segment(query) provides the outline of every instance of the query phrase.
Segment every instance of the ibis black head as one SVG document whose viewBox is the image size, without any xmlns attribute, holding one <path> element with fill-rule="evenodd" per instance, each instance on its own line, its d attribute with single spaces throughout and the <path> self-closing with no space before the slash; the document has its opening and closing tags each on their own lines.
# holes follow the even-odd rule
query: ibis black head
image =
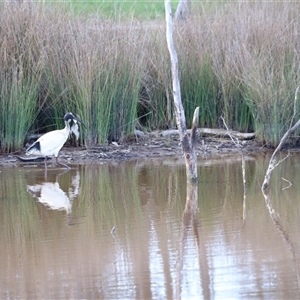
<svg viewBox="0 0 300 300">
<path fill-rule="evenodd" d="M 67 113 L 66 113 L 64 117 L 64 121 L 69 123 L 73 120 L 74 120 L 80 123 L 86 128 L 85 124 L 78 118 L 75 116 L 70 112 L 69 112 Z"/>
</svg>

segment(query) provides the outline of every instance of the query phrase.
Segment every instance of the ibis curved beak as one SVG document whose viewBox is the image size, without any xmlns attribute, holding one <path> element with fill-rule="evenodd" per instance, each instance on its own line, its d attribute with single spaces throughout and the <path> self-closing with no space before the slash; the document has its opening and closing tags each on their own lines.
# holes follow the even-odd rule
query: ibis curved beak
<svg viewBox="0 0 300 300">
<path fill-rule="evenodd" d="M 87 129 L 86 125 L 78 118 L 75 116 L 73 116 L 73 119 L 81 124 Z"/>
</svg>

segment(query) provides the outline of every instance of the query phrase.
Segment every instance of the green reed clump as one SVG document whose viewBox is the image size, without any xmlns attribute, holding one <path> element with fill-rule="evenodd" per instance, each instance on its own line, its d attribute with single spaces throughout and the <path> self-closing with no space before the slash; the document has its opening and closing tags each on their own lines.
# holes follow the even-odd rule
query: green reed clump
<svg viewBox="0 0 300 300">
<path fill-rule="evenodd" d="M 14 11 L 7 11 L 4 19 L 1 15 L 0 46 L 0 136 L 0 145 L 1 151 L 9 152 L 22 146 L 27 133 L 34 119 L 38 109 L 37 104 L 37 99 L 39 91 L 39 83 L 42 73 L 44 60 L 33 34 L 36 24 L 30 20 L 31 11 L 26 14 L 14 14 Z"/>
<path fill-rule="evenodd" d="M 145 53 L 145 60 L 143 68 L 144 72 L 142 78 L 140 94 L 140 99 L 138 105 L 138 117 L 140 117 L 140 123 L 147 128 L 152 129 L 171 128 L 176 126 L 173 105 L 172 86 L 171 67 L 169 55 L 167 47 L 164 26 L 162 22 L 157 24 L 148 26 L 146 29 L 147 39 L 142 49 Z"/>
<path fill-rule="evenodd" d="M 218 101 L 218 81 L 213 71 L 211 62 L 208 57 L 203 56 L 201 63 L 195 62 L 196 56 L 189 56 L 190 60 L 187 61 L 185 57 L 181 57 L 180 61 L 182 66 L 180 74 L 181 74 L 182 98 L 184 108 L 186 112 L 186 116 L 187 122 L 191 122 L 195 108 L 195 107 L 200 106 L 199 119 L 199 127 L 215 127 L 222 112 L 222 106 Z"/>
<path fill-rule="evenodd" d="M 283 3 L 272 3 L 274 4 L 263 5 L 264 10 L 259 10 L 257 5 L 254 7 L 255 11 L 252 21 L 241 18 L 246 15 L 246 10 L 241 17 L 239 27 L 244 34 L 243 38 L 248 47 L 242 51 L 239 52 L 238 63 L 243 71 L 241 74 L 243 85 L 243 97 L 251 112 L 254 120 L 256 136 L 257 139 L 272 146 L 276 146 L 279 142 L 285 132 L 289 128 L 294 108 L 294 95 L 296 87 L 299 85 L 300 66 L 299 62 L 300 54 L 298 44 L 299 42 L 296 33 L 300 29 L 300 24 L 298 20 L 298 15 L 300 11 L 300 6 L 298 3 L 290 6 Z M 300 117 L 299 106 L 299 101 L 296 106 L 297 110 L 296 119 Z"/>
<path fill-rule="evenodd" d="M 85 132 L 85 138 L 88 145 L 94 145 L 103 143 L 108 140 L 118 140 L 133 132 L 135 126 L 136 112 L 138 97 L 138 78 L 135 78 L 131 71 L 124 67 L 118 75 L 118 78 L 115 77 L 116 73 L 111 70 L 102 73 L 99 78 L 95 78 L 91 83 L 91 89 L 87 90 L 85 84 L 80 84 L 74 85 L 72 90 L 73 94 L 73 102 L 74 110 L 81 116 L 83 120 L 87 120 L 89 130 Z M 118 85 L 115 84 L 117 79 Z"/>
<path fill-rule="evenodd" d="M 211 115 L 203 104 L 207 105 L 207 101 L 201 103 L 199 95 L 211 98 L 210 109 L 215 112 L 215 118 L 213 124 L 218 127 L 223 125 L 217 119 L 223 115 L 229 128 L 245 131 L 255 130 L 257 139 L 272 146 L 276 145 L 289 125 L 293 110 L 294 91 L 299 84 L 299 51 L 297 34 L 300 24 L 298 17 L 300 10 L 300 6 L 297 2 L 289 6 L 284 3 L 262 3 L 242 3 L 238 5 L 230 3 L 221 7 L 212 14 L 207 14 L 203 10 L 200 15 L 195 15 L 185 24 L 176 31 L 178 50 L 181 61 L 180 67 L 181 71 L 182 98 L 193 102 L 191 106 L 199 104 L 201 110 L 207 117 L 207 123 Z M 186 109 L 186 114 L 191 116 L 192 107 Z M 200 91 L 194 95 L 189 91 Z M 200 69 L 206 75 L 201 77 Z M 299 112 L 300 105 L 296 105 Z M 187 89 L 190 82 L 191 88 Z"/>
<path fill-rule="evenodd" d="M 200 121 L 200 126 L 219 127 L 225 126 L 220 118 L 223 117 L 230 128 L 243 131 L 251 130 L 253 125 L 251 113 L 242 95 L 243 85 L 240 75 L 240 70 L 236 63 L 236 52 L 232 49 L 234 45 L 229 44 L 230 34 L 234 36 L 235 30 L 234 24 L 229 20 L 222 18 L 223 14 L 220 9 L 212 14 L 206 15 L 204 10 L 199 15 L 195 15 L 183 26 L 177 28 L 176 35 L 176 39 L 179 56 L 181 75 L 182 97 L 186 111 L 188 123 L 192 119 L 194 108 L 199 105 Z"/>
<path fill-rule="evenodd" d="M 135 127 L 137 114 L 137 104 L 139 97 L 141 69 L 143 57 L 143 53 L 138 52 L 135 46 L 137 42 L 137 38 L 136 34 L 138 30 L 132 31 L 120 24 L 115 24 L 107 27 L 99 26 L 96 31 L 94 28 L 85 28 L 86 34 L 74 42 L 73 47 L 79 50 L 70 57 L 69 67 L 70 65 L 71 75 L 65 74 L 64 78 L 66 78 L 69 89 L 69 103 L 65 102 L 74 109 L 87 124 L 88 129 L 85 133 L 86 146 L 104 143 L 108 140 L 120 140 L 125 136 L 133 133 Z M 98 42 L 94 42 L 101 38 L 97 46 L 94 45 Z M 124 42 L 129 44 L 124 48 Z"/>
<path fill-rule="evenodd" d="M 12 7 L 8 6 L 4 10 L 11 11 L 32 23 L 28 26 L 35 29 L 27 33 L 27 27 L 21 29 L 21 22 L 18 28 L 12 28 L 10 33 L 16 40 L 23 39 L 27 41 L 29 35 L 37 43 L 26 44 L 26 50 L 23 54 L 17 44 L 14 48 L 17 52 L 13 57 L 17 57 L 16 69 L 28 62 L 29 52 L 38 53 L 35 58 L 43 57 L 42 64 L 37 64 L 37 60 L 29 60 L 24 73 L 30 76 L 37 75 L 30 82 L 22 80 L 22 91 L 22 95 L 11 94 L 11 99 L 25 99 L 30 102 L 31 106 L 19 101 L 23 113 L 31 108 L 32 115 L 23 116 L 28 123 L 20 132 L 19 127 L 11 126 L 20 136 L 21 140 L 8 148 L 6 139 L 1 138 L 2 149 L 8 151 L 20 148 L 31 125 L 31 132 L 43 132 L 63 127 L 62 117 L 67 111 L 71 111 L 77 115 L 87 124 L 88 128 L 81 137 L 89 145 L 105 142 L 107 139 L 118 140 L 129 134 L 133 133 L 137 118 L 137 104 L 139 97 L 142 61 L 144 56 L 137 46 L 145 40 L 145 34 L 141 33 L 138 25 L 129 24 L 103 23 L 96 19 L 84 20 L 72 18 L 64 12 L 58 12 L 41 6 L 22 10 L 22 6 Z M 16 140 L 16 133 L 8 131 L 5 127 L 0 133 L 6 133 L 11 140 Z M 6 81 L 1 81 L 8 90 L 15 86 Z M 10 111 L 6 110 L 8 120 L 15 120 Z M 2 117 L 3 126 L 8 126 L 5 118 Z M 6 94 L 2 99 L 8 104 Z M 2 44 L 4 54 L 7 46 Z M 5 20 L 5 14 L 0 19 Z M 24 112 L 23 105 L 27 106 Z M 37 21 L 40 26 L 35 26 Z M 11 107 L 16 108 L 14 103 Z M 8 57 L 12 60 L 12 56 Z"/>
<path fill-rule="evenodd" d="M 112 140 L 119 140 L 133 133 L 136 126 L 152 130 L 176 127 L 173 102 L 170 57 L 167 49 L 164 22 L 152 24 L 129 20 L 115 22 L 101 20 L 96 16 L 87 18 L 76 17 L 57 7 L 50 8 L 41 4 L 25 3 L 21 5 L 2 5 L 0 12 L 0 58 L 1 62 L 0 87 L 0 142 L 2 151 L 12 151 L 21 147 L 27 133 L 42 132 L 63 126 L 62 118 L 66 111 L 71 111 L 83 120 L 89 129 L 82 131 L 81 141 L 90 146 Z M 203 9 L 194 13 L 188 21 L 176 25 L 174 33 L 176 48 L 178 53 L 182 98 L 188 126 L 196 106 L 200 106 L 200 126 L 223 127 L 222 116 L 230 128 L 247 132 L 255 129 L 257 139 L 275 146 L 288 126 L 293 112 L 294 91 L 299 84 L 299 49 L 297 33 L 300 27 L 300 22 L 297 17 L 300 11 L 300 3 L 234 3 L 230 2 L 214 9 Z"/>
<path fill-rule="evenodd" d="M 12 70 L 11 78 L 2 78 L 1 83 L 2 87 L 0 96 L 1 114 L 0 132 L 1 150 L 5 152 L 9 152 L 15 149 L 22 147 L 24 140 L 34 118 L 36 113 L 36 100 L 38 93 L 38 88 L 36 78 L 24 78 L 22 74 L 17 74 L 19 73 L 16 69 Z M 10 87 L 10 89 L 6 91 L 5 87 Z"/>
</svg>

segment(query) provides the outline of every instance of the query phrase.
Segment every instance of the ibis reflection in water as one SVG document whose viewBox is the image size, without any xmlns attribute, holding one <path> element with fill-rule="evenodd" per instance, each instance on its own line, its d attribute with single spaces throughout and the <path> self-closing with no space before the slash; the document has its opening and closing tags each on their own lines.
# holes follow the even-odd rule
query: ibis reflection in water
<svg viewBox="0 0 300 300">
<path fill-rule="evenodd" d="M 43 135 L 29 147 L 26 151 L 26 155 L 39 155 L 45 157 L 44 162 L 45 166 L 45 170 L 47 170 L 47 157 L 56 157 L 56 163 L 66 168 L 70 168 L 65 164 L 59 162 L 58 159 L 59 152 L 67 140 L 70 134 L 74 133 L 77 139 L 79 138 L 78 126 L 77 122 L 81 123 L 85 127 L 84 123 L 80 119 L 76 117 L 70 112 L 65 114 L 64 119 L 65 124 L 65 128 L 60 130 L 55 130 L 47 133 Z"/>
<path fill-rule="evenodd" d="M 56 177 L 55 182 L 46 181 L 33 185 L 27 185 L 27 191 L 35 198 L 49 209 L 54 210 L 66 211 L 67 215 L 71 213 L 72 203 L 74 198 L 79 195 L 80 187 L 80 176 L 78 170 L 75 175 L 72 177 L 70 186 L 67 193 L 60 186 L 58 180 L 61 174 Z"/>
</svg>

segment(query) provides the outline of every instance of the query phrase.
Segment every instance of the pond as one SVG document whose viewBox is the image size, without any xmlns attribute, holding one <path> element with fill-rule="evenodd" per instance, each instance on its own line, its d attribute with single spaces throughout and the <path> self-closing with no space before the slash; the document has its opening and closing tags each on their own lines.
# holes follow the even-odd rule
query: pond
<svg viewBox="0 0 300 300">
<path fill-rule="evenodd" d="M 243 181 L 242 164 L 239 155 L 215 159 L 199 160 L 198 168 L 199 182 L 193 194 L 187 193 L 184 162 L 171 158 L 155 160 L 123 162 L 76 166 L 69 170 L 50 167 L 46 178 L 42 167 L 0 168 L 0 256 L 0 299 L 258 299 L 295 299 L 300 297 L 300 241 L 299 237 L 300 219 L 300 155 L 293 152 L 272 174 L 269 194 L 265 198 L 260 190 L 270 156 L 266 154 L 245 157 L 245 185 Z"/>
</svg>

